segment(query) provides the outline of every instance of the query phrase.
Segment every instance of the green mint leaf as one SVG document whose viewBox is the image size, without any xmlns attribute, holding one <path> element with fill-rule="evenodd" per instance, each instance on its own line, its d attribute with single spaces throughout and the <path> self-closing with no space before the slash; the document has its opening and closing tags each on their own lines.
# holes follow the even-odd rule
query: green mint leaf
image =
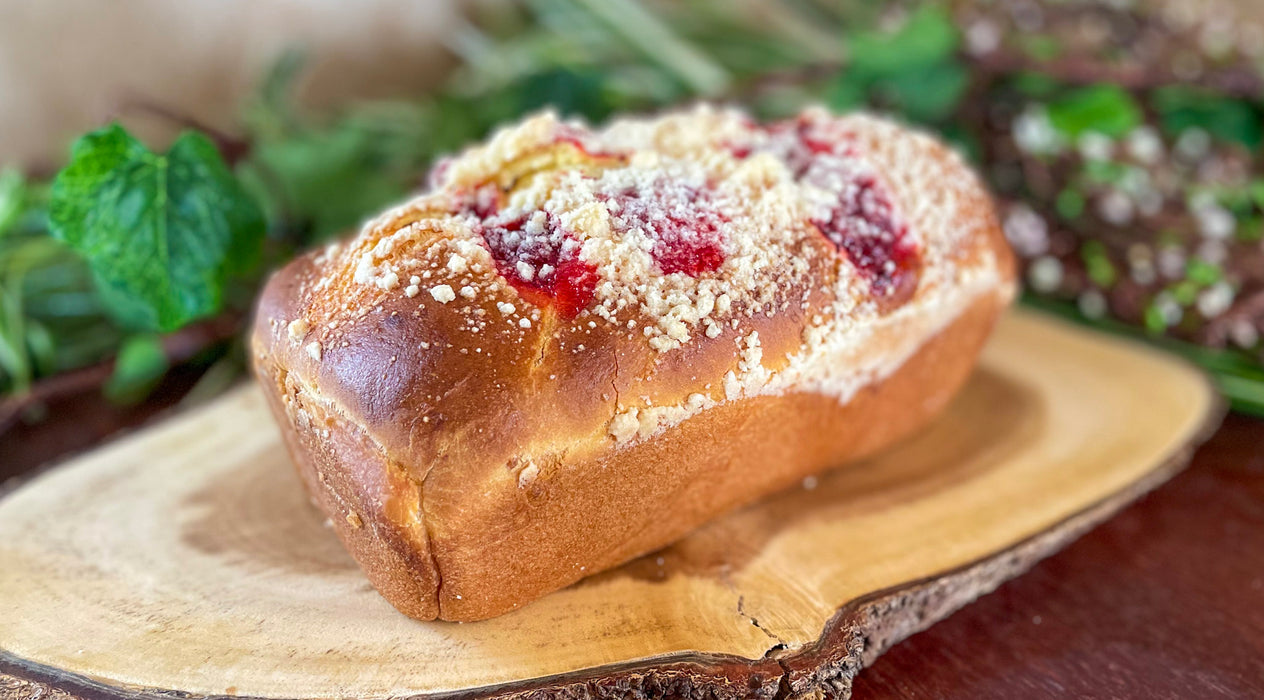
<svg viewBox="0 0 1264 700">
<path fill-rule="evenodd" d="M 1257 215 L 1252 215 L 1239 220 L 1237 230 L 1234 236 L 1239 240 L 1245 242 L 1257 242 L 1264 238 L 1264 219 Z"/>
<path fill-rule="evenodd" d="M 52 188 L 49 218 L 51 232 L 86 260 L 112 316 L 127 326 L 151 330 L 169 331 L 220 310 L 227 280 L 255 265 L 266 225 L 260 209 L 233 175 L 210 140 L 196 132 L 184 132 L 165 155 L 154 154 L 117 124 L 85 135 L 73 146 L 70 164 L 57 175 Z"/>
<path fill-rule="evenodd" d="M 50 330 L 44 323 L 34 319 L 28 319 L 25 337 L 25 341 L 36 375 L 46 375 L 54 373 L 56 369 L 56 343 Z"/>
<path fill-rule="evenodd" d="M 854 34 L 849 41 L 849 69 L 879 75 L 888 75 L 943 62 L 953 57 L 959 46 L 960 36 L 951 16 L 941 6 L 925 5 L 912 12 L 903 25 L 893 32 L 869 31 Z"/>
<path fill-rule="evenodd" d="M 1191 281 L 1204 287 L 1214 284 L 1223 278 L 1223 271 L 1219 266 L 1196 258 L 1191 258 L 1187 264 L 1186 269 L 1186 277 Z"/>
<path fill-rule="evenodd" d="M 1072 189 L 1065 189 L 1058 194 L 1055 203 L 1056 210 L 1061 218 L 1068 221 L 1073 221 L 1079 218 L 1083 213 L 1085 209 L 1086 203 L 1084 196 L 1076 190 Z"/>
<path fill-rule="evenodd" d="M 1085 264 L 1087 273 L 1090 279 L 1100 288 L 1111 288 L 1117 279 L 1117 271 L 1108 256 L 1105 246 L 1101 241 L 1091 240 L 1084 244 L 1081 250 L 1081 257 Z"/>
<path fill-rule="evenodd" d="M 1242 144 L 1252 151 L 1258 148 L 1264 140 L 1264 131 L 1261 127 L 1261 116 L 1249 102 L 1216 95 L 1207 91 L 1183 86 L 1172 86 L 1156 90 L 1152 96 L 1152 103 L 1159 114 L 1162 127 L 1168 134 L 1175 136 L 1192 127 L 1202 128 L 1213 136 L 1223 141 Z"/>
<path fill-rule="evenodd" d="M 1248 191 L 1257 208 L 1264 210 L 1264 179 L 1253 179 L 1248 186 Z"/>
<path fill-rule="evenodd" d="M 521 88 L 519 95 L 521 112 L 531 112 L 551 106 L 564 116 L 581 116 L 595 123 L 603 121 L 608 117 L 614 107 L 609 99 L 601 73 L 594 70 L 574 70 L 566 68 L 551 68 L 526 76 L 519 84 Z"/>
<path fill-rule="evenodd" d="M 104 386 L 105 395 L 112 401 L 123 404 L 137 403 L 146 397 L 168 369 L 168 360 L 158 336 L 150 334 L 140 334 L 129 337 L 125 340 L 116 358 L 112 375 Z"/>
<path fill-rule="evenodd" d="M 970 77 L 968 72 L 960 63 L 946 62 L 892 76 L 878 84 L 877 89 L 890 95 L 906 117 L 914 121 L 928 123 L 943 121 L 955 112 L 969 85 Z"/>
<path fill-rule="evenodd" d="M 1184 307 L 1189 307 L 1193 305 L 1196 300 L 1199 289 L 1197 284 L 1189 280 L 1183 280 L 1170 287 L 1169 291 L 1178 304 Z"/>
<path fill-rule="evenodd" d="M 1048 113 L 1053 126 L 1062 133 L 1074 138 L 1086 132 L 1096 132 L 1112 137 L 1121 137 L 1141 124 L 1143 115 L 1141 109 L 1129 93 L 1114 85 L 1097 85 L 1071 91 L 1048 105 Z"/>
<path fill-rule="evenodd" d="M 14 170 L 4 170 L 0 175 L 0 237 L 13 227 L 20 217 L 25 207 L 26 187 L 24 179 L 20 173 Z"/>
<path fill-rule="evenodd" d="M 286 208 L 303 219 L 300 223 L 310 227 L 310 240 L 319 240 L 346 232 L 385 206 L 406 196 L 408 183 L 375 153 L 379 138 L 363 130 L 347 127 L 324 132 L 305 133 L 288 138 L 260 142 L 243 173 L 251 187 L 261 193 L 269 193 L 269 186 L 279 188 L 281 201 L 276 212 L 279 216 Z"/>
<path fill-rule="evenodd" d="M 1148 332 L 1156 335 L 1164 333 L 1167 329 L 1168 325 L 1165 315 L 1161 308 L 1152 303 L 1145 308 L 1143 316 L 1143 325 Z"/>
<path fill-rule="evenodd" d="M 1090 183 L 1099 184 L 1117 184 L 1123 181 L 1130 171 L 1130 167 L 1126 164 L 1109 161 L 1089 160 L 1084 163 L 1083 168 L 1085 177 Z"/>
<path fill-rule="evenodd" d="M 867 82 L 860 79 L 857 73 L 843 71 L 826 91 L 826 100 L 830 108 L 836 112 L 845 112 L 861 108 L 867 104 Z"/>
<path fill-rule="evenodd" d="M 976 133 L 960 123 L 949 122 L 938 127 L 938 132 L 949 144 L 972 164 L 977 167 L 982 164 L 983 152 L 981 143 Z"/>
</svg>

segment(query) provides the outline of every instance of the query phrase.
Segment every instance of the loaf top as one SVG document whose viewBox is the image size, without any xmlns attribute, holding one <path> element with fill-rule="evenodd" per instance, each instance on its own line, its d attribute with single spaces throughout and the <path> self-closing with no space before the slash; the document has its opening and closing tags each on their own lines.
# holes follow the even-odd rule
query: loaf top
<svg viewBox="0 0 1264 700">
<path fill-rule="evenodd" d="M 418 476 L 450 459 L 514 467 L 519 477 L 541 462 L 595 453 L 647 438 L 719 403 L 756 395 L 809 391 L 848 399 L 857 389 L 889 372 L 982 292 L 1011 293 L 1012 267 L 986 193 L 958 156 L 931 138 L 864 114 L 838 118 L 820 109 L 762 126 L 740 111 L 704 106 L 654 117 L 619 119 L 598 130 L 546 113 L 529 118 L 434 168 L 429 191 L 367 223 L 356 237 L 300 258 L 276 276 L 265 291 L 256 326 L 256 351 L 367 430 L 398 463 Z M 904 341 L 865 344 L 880 327 L 913 321 Z"/>
</svg>

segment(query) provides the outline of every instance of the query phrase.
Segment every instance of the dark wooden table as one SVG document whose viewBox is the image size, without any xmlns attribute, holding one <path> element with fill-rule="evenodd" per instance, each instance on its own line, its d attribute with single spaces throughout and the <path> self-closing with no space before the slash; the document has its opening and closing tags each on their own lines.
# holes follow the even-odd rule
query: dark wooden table
<svg viewBox="0 0 1264 700">
<path fill-rule="evenodd" d="M 1218 433 L 1197 453 L 1190 468 L 1164 487 L 1060 553 L 943 622 L 893 648 L 857 678 L 854 695 L 857 700 L 898 697 L 1042 700 L 1046 698 L 1264 698 L 1264 421 L 1231 415 Z M 74 397 L 49 409 L 57 419 L 0 434 L 0 478 L 16 475 L 69 452 L 85 449 L 119 429 L 147 420 L 177 399 L 193 377 L 173 377 L 150 405 L 124 411 L 114 410 L 92 395 Z"/>
</svg>

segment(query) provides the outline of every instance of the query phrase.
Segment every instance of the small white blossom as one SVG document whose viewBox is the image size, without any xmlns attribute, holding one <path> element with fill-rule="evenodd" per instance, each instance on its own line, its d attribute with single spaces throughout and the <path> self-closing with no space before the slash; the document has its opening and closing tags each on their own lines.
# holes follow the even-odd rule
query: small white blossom
<svg viewBox="0 0 1264 700">
<path fill-rule="evenodd" d="M 1209 319 L 1216 317 L 1228 310 L 1234 300 L 1234 292 L 1232 288 L 1227 282 L 1221 281 L 1213 285 L 1199 294 L 1196 305 L 1199 312 L 1204 318 Z"/>
<path fill-rule="evenodd" d="M 1231 238 L 1236 228 L 1236 219 L 1231 212 L 1218 205 L 1196 209 L 1194 213 L 1200 234 L 1206 238 L 1221 240 Z"/>
<path fill-rule="evenodd" d="M 1139 285 L 1148 285 L 1153 283 L 1157 278 L 1152 250 L 1143 244 L 1137 243 L 1129 247 L 1126 254 L 1129 266 L 1129 273 L 1132 280 Z"/>
<path fill-rule="evenodd" d="M 1155 298 L 1154 305 L 1165 325 L 1169 327 L 1177 325 L 1182 319 L 1184 312 L 1181 306 L 1171 294 L 1165 291 L 1158 294 Z"/>
<path fill-rule="evenodd" d="M 1104 134 L 1092 131 L 1087 131 L 1080 135 L 1077 141 L 1077 147 L 1082 158 L 1086 160 L 1103 161 L 1110 161 L 1113 155 L 1114 143 L 1112 139 Z"/>
<path fill-rule="evenodd" d="M 1045 256 L 1035 260 L 1028 270 L 1028 281 L 1034 291 L 1041 293 L 1051 293 L 1059 288 L 1063 279 L 1063 265 L 1059 259 L 1049 256 Z"/>
<path fill-rule="evenodd" d="M 1047 253 L 1049 245 L 1048 226 L 1044 218 L 1027 205 L 1020 203 L 1010 208 L 1003 223 L 1003 229 L 1007 239 L 1019 255 L 1027 259 Z"/>
<path fill-rule="evenodd" d="M 1248 319 L 1243 318 L 1235 320 L 1230 326 L 1229 334 L 1232 341 L 1237 345 L 1245 349 L 1253 349 L 1259 342 L 1260 338 L 1259 333 L 1255 326 Z"/>
<path fill-rule="evenodd" d="M 1223 240 L 1217 239 L 1205 239 L 1198 247 L 1196 255 L 1199 259 L 1214 265 L 1222 265 L 1227 261 L 1228 250 Z"/>
<path fill-rule="evenodd" d="M 1032 155 L 1054 155 L 1065 149 L 1065 141 L 1050 120 L 1046 110 L 1040 106 L 1032 106 L 1023 111 L 1015 120 L 1012 127 L 1014 140 L 1020 149 Z"/>
<path fill-rule="evenodd" d="M 1002 35 L 1000 28 L 994 21 L 985 18 L 975 21 L 967 28 L 965 37 L 968 52 L 974 56 L 981 56 L 992 53 L 1000 46 Z"/>
<path fill-rule="evenodd" d="M 1183 131 L 1177 140 L 1175 148 L 1177 154 L 1191 161 L 1201 160 L 1209 154 L 1212 143 L 1210 135 L 1200 127 L 1192 127 Z"/>
<path fill-rule="evenodd" d="M 1158 162 L 1163 156 L 1164 148 L 1162 140 L 1156 129 L 1148 125 L 1141 125 L 1128 134 L 1126 146 L 1129 155 L 1139 162 L 1148 165 L 1152 165 Z"/>
<path fill-rule="evenodd" d="M 1117 226 L 1124 226 L 1130 224 L 1135 218 L 1135 208 L 1132 200 L 1126 195 L 1118 190 L 1112 189 L 1098 200 L 1097 205 L 1099 215 L 1110 224 Z"/>
<path fill-rule="evenodd" d="M 1138 210 L 1143 216 L 1153 217 L 1161 212 L 1164 204 L 1164 198 L 1161 192 L 1154 188 L 1150 188 L 1138 192 L 1133 196 Z"/>
<path fill-rule="evenodd" d="M 1170 279 L 1177 279 L 1184 277 L 1186 266 L 1186 256 L 1180 248 L 1168 246 L 1161 249 L 1158 255 L 1158 269 L 1163 276 Z"/>
<path fill-rule="evenodd" d="M 1102 293 L 1096 290 L 1088 290 L 1081 294 L 1078 299 L 1078 305 L 1079 309 L 1084 316 L 1094 319 L 1101 318 L 1106 314 L 1108 308 L 1106 300 Z"/>
</svg>

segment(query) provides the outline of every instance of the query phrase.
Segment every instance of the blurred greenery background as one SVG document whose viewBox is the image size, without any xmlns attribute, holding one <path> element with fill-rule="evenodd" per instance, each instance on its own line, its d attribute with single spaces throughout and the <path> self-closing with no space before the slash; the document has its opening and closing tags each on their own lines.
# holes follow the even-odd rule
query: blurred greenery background
<svg viewBox="0 0 1264 700">
<path fill-rule="evenodd" d="M 279 57 L 242 106 L 235 128 L 219 131 L 143 95 L 120 112 L 122 119 L 160 119 L 201 134 L 161 155 L 120 131 L 85 138 L 61 177 L 10 167 L 0 172 L 0 427 L 40 417 L 39 406 L 61 393 L 98 387 L 118 403 L 140 402 L 173 365 L 195 366 L 202 375 L 193 397 L 215 395 L 243 373 L 239 333 L 265 272 L 304 248 L 352 230 L 365 216 L 420 189 L 429 163 L 525 112 L 547 108 L 598 123 L 619 111 L 646 111 L 702 99 L 742 104 L 760 119 L 778 119 L 818 102 L 838 111 L 873 109 L 940 134 L 967 156 L 993 187 L 1009 239 L 1024 262 L 1025 302 L 1109 332 L 1138 337 L 1188 357 L 1210 371 L 1236 409 L 1264 415 L 1260 333 L 1264 326 L 1264 184 L 1259 155 L 1264 138 L 1264 29 L 1198 0 L 973 0 L 886 2 L 851 0 L 726 1 L 526 0 L 474 3 L 444 42 L 455 63 L 442 85 L 423 94 L 351 102 L 329 111 L 300 107 L 293 87 L 309 63 L 300 47 Z M 128 211 L 109 220 L 111 189 L 154 166 L 184 174 L 188 201 L 232 201 L 236 218 L 218 223 L 223 251 L 213 269 L 195 270 L 202 285 L 192 301 L 177 272 L 128 266 Z M 126 278 L 160 272 L 168 292 L 129 293 Z M 87 225 L 68 223 L 76 212 L 108 210 Z"/>
</svg>

